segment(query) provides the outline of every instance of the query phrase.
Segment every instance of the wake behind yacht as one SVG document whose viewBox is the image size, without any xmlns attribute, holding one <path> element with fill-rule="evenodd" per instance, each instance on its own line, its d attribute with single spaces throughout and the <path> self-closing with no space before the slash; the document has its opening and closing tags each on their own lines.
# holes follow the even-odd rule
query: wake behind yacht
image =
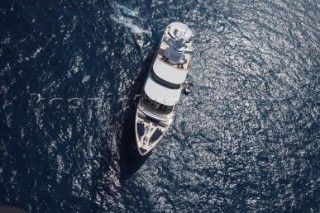
<svg viewBox="0 0 320 213">
<path fill-rule="evenodd" d="M 187 25 L 179 22 L 173 22 L 166 27 L 155 57 L 149 70 L 149 73 L 139 100 L 136 112 L 135 121 L 135 136 L 139 154 L 143 156 L 149 153 L 161 140 L 166 132 L 172 124 L 176 110 L 176 106 L 180 98 L 181 92 L 186 79 L 190 62 L 192 50 L 192 41 L 193 33 Z"/>
</svg>

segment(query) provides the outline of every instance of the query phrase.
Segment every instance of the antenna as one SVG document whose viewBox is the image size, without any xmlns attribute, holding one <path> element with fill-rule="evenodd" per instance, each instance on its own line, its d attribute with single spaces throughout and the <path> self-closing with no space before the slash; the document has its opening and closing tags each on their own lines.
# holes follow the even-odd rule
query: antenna
<svg viewBox="0 0 320 213">
<path fill-rule="evenodd" d="M 186 41 L 186 33 L 188 29 L 189 28 L 185 28 L 184 36 L 183 40 L 184 40 L 185 43 Z"/>
</svg>

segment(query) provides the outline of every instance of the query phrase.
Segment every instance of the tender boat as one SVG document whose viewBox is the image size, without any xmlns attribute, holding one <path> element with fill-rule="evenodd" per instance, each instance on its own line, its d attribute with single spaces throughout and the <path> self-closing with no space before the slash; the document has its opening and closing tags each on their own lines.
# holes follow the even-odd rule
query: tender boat
<svg viewBox="0 0 320 213">
<path fill-rule="evenodd" d="M 174 116 L 176 111 L 176 106 L 180 98 L 187 75 L 191 57 L 192 49 L 192 42 L 193 34 L 189 27 L 186 24 L 178 22 L 173 22 L 166 27 L 155 56 L 150 67 L 148 76 L 141 94 L 137 108 L 135 118 L 135 134 L 138 151 L 141 156 L 147 155 L 151 151 L 158 145 L 169 128 L 172 125 Z"/>
<path fill-rule="evenodd" d="M 133 34 L 134 40 L 135 42 L 138 47 L 143 47 L 144 42 L 143 38 L 143 34 L 141 33 L 135 33 Z"/>
</svg>

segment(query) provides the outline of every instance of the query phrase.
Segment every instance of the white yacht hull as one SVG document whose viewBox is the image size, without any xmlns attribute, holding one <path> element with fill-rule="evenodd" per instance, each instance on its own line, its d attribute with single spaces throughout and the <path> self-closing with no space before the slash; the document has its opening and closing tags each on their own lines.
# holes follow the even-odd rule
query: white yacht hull
<svg viewBox="0 0 320 213">
<path fill-rule="evenodd" d="M 181 86 L 185 80 L 187 74 L 191 56 L 189 52 L 182 48 L 191 48 L 192 42 L 190 41 L 192 34 L 191 30 L 185 24 L 178 22 L 174 22 L 166 27 L 155 57 L 149 70 L 149 73 L 137 107 L 135 118 L 135 136 L 138 153 L 142 156 L 149 154 L 161 141 L 172 124 L 175 113 L 175 106 L 179 100 L 182 88 Z M 179 49 L 177 50 L 177 45 Z"/>
</svg>

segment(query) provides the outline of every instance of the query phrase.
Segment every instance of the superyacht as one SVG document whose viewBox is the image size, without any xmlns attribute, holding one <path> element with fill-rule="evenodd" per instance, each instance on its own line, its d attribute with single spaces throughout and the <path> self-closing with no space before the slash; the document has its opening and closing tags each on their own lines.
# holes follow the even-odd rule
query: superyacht
<svg viewBox="0 0 320 213">
<path fill-rule="evenodd" d="M 166 27 L 155 56 L 153 60 L 142 92 L 138 104 L 135 117 L 135 134 L 138 151 L 141 156 L 144 156 L 151 152 L 160 142 L 167 131 L 172 124 L 176 110 L 176 106 L 180 98 L 181 93 L 186 84 L 186 79 L 190 62 L 192 50 L 192 42 L 193 34 L 189 27 L 185 24 L 180 22 L 173 22 Z"/>
</svg>

